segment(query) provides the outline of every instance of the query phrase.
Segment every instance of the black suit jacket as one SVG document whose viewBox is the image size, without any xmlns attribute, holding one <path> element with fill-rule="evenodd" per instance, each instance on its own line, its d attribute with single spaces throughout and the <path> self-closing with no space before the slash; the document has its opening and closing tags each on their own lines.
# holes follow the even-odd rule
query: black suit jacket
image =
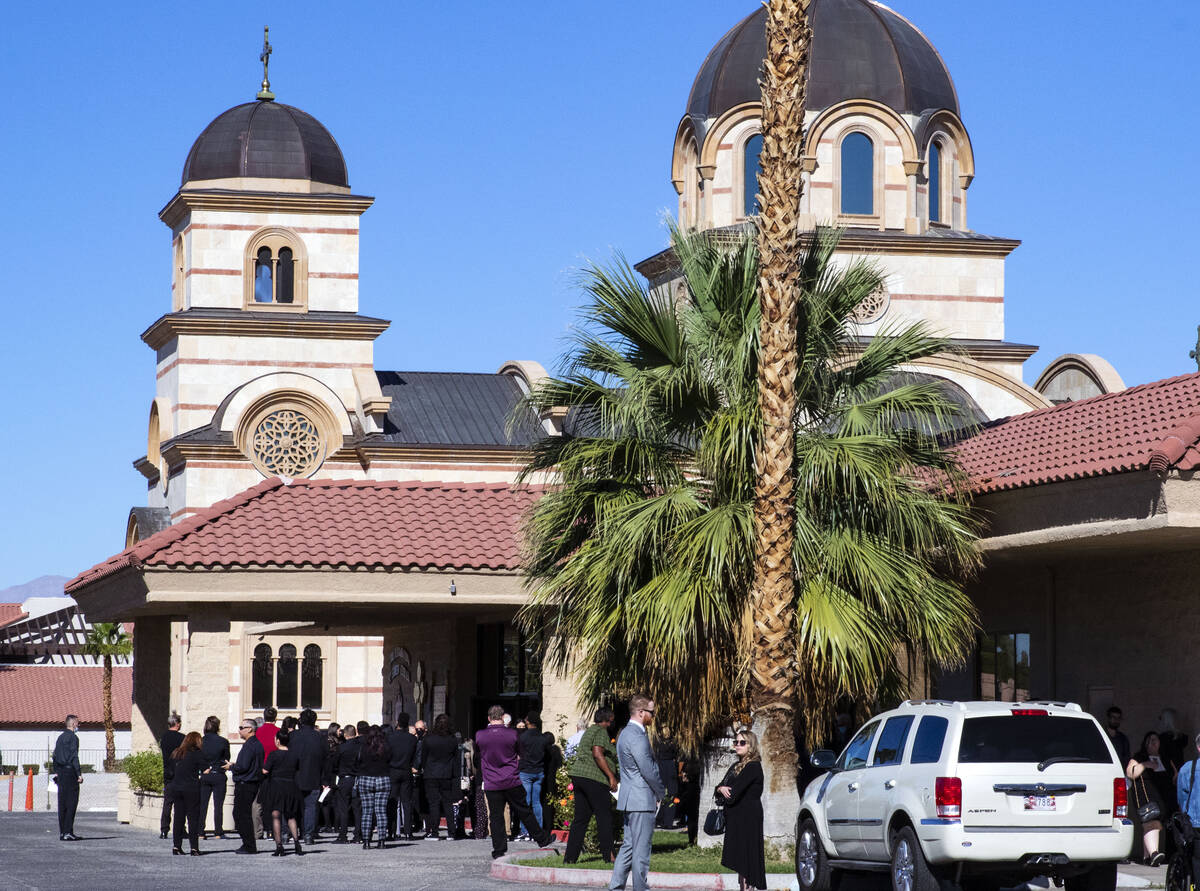
<svg viewBox="0 0 1200 891">
<path fill-rule="evenodd" d="M 258 784 L 262 779 L 262 769 L 264 762 L 264 750 L 262 745 L 256 737 L 252 736 L 244 742 L 234 763 L 231 771 L 234 782 L 253 784 Z"/>
<path fill-rule="evenodd" d="M 288 748 L 298 757 L 299 765 L 296 777 L 296 785 L 302 791 L 309 791 L 320 788 L 326 750 L 326 744 L 322 735 L 314 727 L 302 726 L 292 733 Z"/>
<path fill-rule="evenodd" d="M 417 738 L 406 730 L 393 729 L 388 738 L 389 756 L 389 769 L 401 776 L 411 776 L 411 772 L 417 747 Z"/>
<path fill-rule="evenodd" d="M 425 779 L 457 779 L 461 772 L 461 760 L 459 756 L 459 744 L 455 736 L 432 733 L 426 735 L 423 741 L 421 765 Z"/>
<path fill-rule="evenodd" d="M 160 742 L 163 760 L 164 783 L 168 781 L 174 776 L 176 762 L 171 757 L 172 752 L 176 750 L 184 741 L 184 734 L 175 730 L 167 730 L 163 735 Z"/>
<path fill-rule="evenodd" d="M 340 744 L 335 755 L 336 761 L 333 772 L 340 777 L 353 777 L 357 775 L 356 768 L 357 757 L 361 746 L 361 739 L 357 737 L 345 741 Z"/>
</svg>

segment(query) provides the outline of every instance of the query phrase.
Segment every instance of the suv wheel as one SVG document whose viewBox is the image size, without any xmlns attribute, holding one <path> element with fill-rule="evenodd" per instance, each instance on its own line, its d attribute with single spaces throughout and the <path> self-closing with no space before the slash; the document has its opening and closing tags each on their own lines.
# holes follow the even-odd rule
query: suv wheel
<svg viewBox="0 0 1200 891">
<path fill-rule="evenodd" d="M 939 891 L 940 884 L 926 861 L 914 830 L 906 825 L 894 836 L 890 872 L 893 891 Z"/>
<path fill-rule="evenodd" d="M 1117 863 L 1100 863 L 1078 876 L 1070 877 L 1065 880 L 1066 891 L 1115 891 L 1117 880 Z"/>
<path fill-rule="evenodd" d="M 801 822 L 797 835 L 795 864 L 798 883 L 801 891 L 834 891 L 838 885 L 837 874 L 831 868 L 814 820 L 810 817 Z"/>
</svg>

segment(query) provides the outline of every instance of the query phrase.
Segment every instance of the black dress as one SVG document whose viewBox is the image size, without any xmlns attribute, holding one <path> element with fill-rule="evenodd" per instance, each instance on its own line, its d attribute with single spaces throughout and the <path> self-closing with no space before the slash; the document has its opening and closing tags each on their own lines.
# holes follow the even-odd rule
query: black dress
<svg viewBox="0 0 1200 891">
<path fill-rule="evenodd" d="M 302 818 L 304 798 L 296 784 L 295 778 L 299 768 L 299 758 L 294 752 L 277 749 L 268 756 L 264 765 L 267 776 L 260 797 L 265 813 L 279 811 L 282 820 Z"/>
<path fill-rule="evenodd" d="M 728 773 L 722 785 L 729 785 L 732 793 L 725 801 L 726 828 L 721 864 L 742 876 L 756 889 L 766 889 L 763 825 L 763 810 L 761 800 L 764 783 L 764 776 L 760 762 L 751 761 L 738 774 Z"/>
</svg>

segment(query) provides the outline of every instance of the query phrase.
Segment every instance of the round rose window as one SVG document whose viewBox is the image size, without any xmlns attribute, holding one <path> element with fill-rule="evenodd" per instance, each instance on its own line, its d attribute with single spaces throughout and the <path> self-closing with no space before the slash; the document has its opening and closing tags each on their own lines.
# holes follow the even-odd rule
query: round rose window
<svg viewBox="0 0 1200 891">
<path fill-rule="evenodd" d="M 261 420 L 254 432 L 252 440 L 253 455 L 257 464 L 269 474 L 295 478 L 302 477 L 316 469 L 321 459 L 321 439 L 317 426 L 301 412 L 290 409 L 282 409 L 270 413 Z"/>
</svg>

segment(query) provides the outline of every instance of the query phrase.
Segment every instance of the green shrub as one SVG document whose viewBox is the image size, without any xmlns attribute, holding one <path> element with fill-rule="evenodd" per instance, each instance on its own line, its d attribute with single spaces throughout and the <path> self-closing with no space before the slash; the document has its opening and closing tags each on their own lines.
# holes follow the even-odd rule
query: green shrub
<svg viewBox="0 0 1200 891">
<path fill-rule="evenodd" d="M 0 775 L 4 775 L 15 774 L 17 771 L 17 765 L 0 765 Z"/>
<path fill-rule="evenodd" d="M 131 790 L 141 792 L 162 793 L 164 788 L 162 761 L 162 752 L 152 750 L 130 754 L 123 759 L 121 770 L 128 775 Z"/>
<path fill-rule="evenodd" d="M 31 768 L 35 776 L 40 772 L 40 765 L 36 764 L 22 764 L 20 771 L 21 775 L 26 775 Z"/>
<path fill-rule="evenodd" d="M 87 763 L 89 764 L 81 764 L 81 773 L 85 774 L 94 773 L 96 772 L 96 768 L 93 764 Z"/>
</svg>

